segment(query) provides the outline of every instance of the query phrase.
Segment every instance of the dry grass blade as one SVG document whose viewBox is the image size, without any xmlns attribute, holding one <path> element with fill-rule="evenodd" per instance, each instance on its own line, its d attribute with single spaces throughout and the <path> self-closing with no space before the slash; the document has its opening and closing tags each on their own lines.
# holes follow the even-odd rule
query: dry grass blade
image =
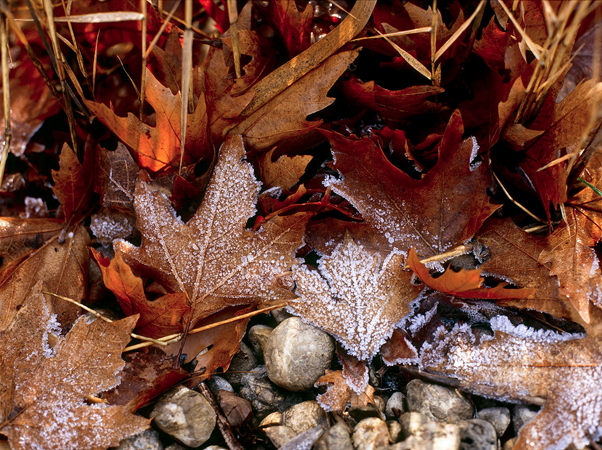
<svg viewBox="0 0 602 450">
<path fill-rule="evenodd" d="M 0 50 L 2 73 L 3 105 L 5 121 L 4 140 L 4 145 L 2 153 L 2 158 L 0 162 L 0 187 L 1 187 L 12 136 L 11 130 L 10 95 L 8 59 L 8 50 L 7 27 L 6 18 L 2 15 L 0 22 Z"/>
<path fill-rule="evenodd" d="M 194 334 L 214 328 L 222 325 L 241 320 L 257 315 L 268 312 L 275 309 L 287 306 L 287 302 L 281 302 L 264 308 L 234 317 L 208 325 L 190 330 L 185 334 L 189 335 Z M 184 337 L 184 333 L 167 335 L 157 340 L 165 344 L 169 344 L 177 342 Z M 153 344 L 149 342 L 145 342 L 126 347 L 124 352 L 146 347 L 147 347 Z"/>
<path fill-rule="evenodd" d="M 492 173 L 495 179 L 506 195 L 511 202 L 512 202 L 523 211 L 531 217 L 539 222 L 544 223 L 546 223 L 546 221 L 540 218 L 531 212 L 521 204 L 519 203 L 515 200 L 513 198 L 510 194 L 506 189 L 497 176 L 493 171 Z"/>
<path fill-rule="evenodd" d="M 147 20 L 146 0 L 140 0 L 140 7 L 142 15 L 141 26 L 141 47 L 142 57 L 140 97 L 139 98 L 140 103 L 139 110 L 139 118 L 142 122 L 143 118 L 143 113 L 145 97 L 145 92 L 146 68 L 147 64 L 146 49 Z"/>
<path fill-rule="evenodd" d="M 472 252 L 474 248 L 474 244 L 468 243 L 470 244 L 464 244 L 454 248 L 452 250 L 420 260 L 420 263 L 425 264 L 432 262 L 443 262 L 455 257 L 466 254 Z M 410 269 L 410 265 L 405 264 L 404 269 Z"/>
<path fill-rule="evenodd" d="M 185 151 L 187 121 L 189 110 L 189 103 L 191 99 L 191 89 L 192 55 L 193 33 L 191 28 L 192 20 L 192 3 L 189 1 L 185 1 L 185 11 L 186 27 L 184 33 L 182 55 L 182 63 L 181 110 L 180 151 L 179 173 L 181 176 L 184 155 Z"/>
<path fill-rule="evenodd" d="M 383 37 L 400 55 L 408 64 L 418 72 L 429 80 L 431 80 L 431 72 L 421 63 L 415 58 L 400 47 L 383 34 L 379 37 Z M 379 34 L 378 30 L 376 30 Z"/>
<path fill-rule="evenodd" d="M 485 0 L 481 0 L 478 6 L 473 13 L 456 31 L 445 43 L 436 53 L 433 59 L 433 62 L 436 62 L 454 43 L 461 35 L 471 24 L 475 19 L 484 9 L 485 4 Z"/>
<path fill-rule="evenodd" d="M 234 61 L 236 77 L 239 78 L 241 77 L 241 68 L 240 61 L 241 55 L 239 39 L 238 40 L 237 25 L 238 17 L 237 4 L 236 0 L 228 0 L 227 3 L 230 26 L 230 33 L 232 40 L 232 46 Z"/>
<path fill-rule="evenodd" d="M 497 3 L 502 7 L 504 11 L 508 16 L 519 33 L 525 42 L 529 49 L 538 61 L 541 57 L 541 47 L 533 42 L 532 40 L 525 31 L 520 25 L 503 1 Z"/>
<path fill-rule="evenodd" d="M 182 0 L 178 0 L 174 5 L 168 15 L 164 20 L 160 28 L 149 45 L 144 54 L 144 57 L 147 59 L 150 54 L 157 43 L 162 34 L 175 13 L 179 6 Z"/>
<path fill-rule="evenodd" d="M 358 38 L 351 40 L 351 42 L 356 42 L 364 40 L 379 39 L 389 37 L 401 36 L 422 33 L 430 33 L 432 28 L 433 27 L 423 27 L 410 30 L 394 32 L 392 33 L 387 33 L 383 34 L 381 33 L 377 36 L 373 36 Z"/>
<path fill-rule="evenodd" d="M 144 20 L 144 13 L 128 12 L 109 12 L 107 13 L 100 13 L 76 15 L 65 17 L 56 17 L 54 22 L 83 23 L 108 23 L 130 21 L 139 21 Z"/>
</svg>

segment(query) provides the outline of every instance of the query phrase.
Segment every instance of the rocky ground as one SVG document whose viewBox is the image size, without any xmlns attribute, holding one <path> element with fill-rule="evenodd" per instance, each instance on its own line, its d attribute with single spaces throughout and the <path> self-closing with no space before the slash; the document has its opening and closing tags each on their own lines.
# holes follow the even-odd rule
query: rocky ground
<svg viewBox="0 0 602 450">
<path fill-rule="evenodd" d="M 325 388 L 315 388 L 314 383 L 328 369 L 341 369 L 335 353 L 335 344 L 328 335 L 280 309 L 267 316 L 257 318 L 251 323 L 246 336 L 227 373 L 213 376 L 207 383 L 190 388 L 178 386 L 140 412 L 154 418 L 153 429 L 122 442 L 119 450 L 148 450 L 193 448 L 215 450 L 230 448 L 258 449 L 373 450 L 482 450 L 511 449 L 519 428 L 538 412 L 533 406 L 505 404 L 467 394 L 452 388 L 421 380 L 397 367 L 380 366 L 377 360 L 373 361 L 370 373 L 370 385 L 375 388 L 374 405 L 350 407 L 345 413 L 325 412 L 316 399 Z"/>
</svg>

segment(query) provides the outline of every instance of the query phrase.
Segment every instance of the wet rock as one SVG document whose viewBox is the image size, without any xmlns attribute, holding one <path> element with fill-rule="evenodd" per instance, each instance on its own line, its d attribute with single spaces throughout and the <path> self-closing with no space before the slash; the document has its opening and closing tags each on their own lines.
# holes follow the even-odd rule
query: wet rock
<svg viewBox="0 0 602 450">
<path fill-rule="evenodd" d="M 123 440 L 117 448 L 117 450 L 163 450 L 164 447 L 159 438 L 159 433 L 154 430 L 145 430 L 145 431 L 129 438 Z"/>
<path fill-rule="evenodd" d="M 378 418 L 367 418 L 358 423 L 353 430 L 352 439 L 353 446 L 357 449 L 368 450 L 373 450 L 383 446 L 387 446 L 390 442 L 389 433 L 387 425 L 384 421 Z"/>
<path fill-rule="evenodd" d="M 531 420 L 536 416 L 538 412 L 531 410 L 528 406 L 522 405 L 518 405 L 514 407 L 512 418 L 515 433 L 519 434 L 518 433 L 520 429 L 523 425 Z"/>
<path fill-rule="evenodd" d="M 257 366 L 258 363 L 252 349 L 243 342 L 241 342 L 239 350 L 233 357 L 227 373 L 222 376 L 231 384 L 238 387 L 241 383 L 242 377 L 244 373 L 250 371 Z"/>
<path fill-rule="evenodd" d="M 328 429 L 320 439 L 314 446 L 314 450 L 353 450 L 351 439 L 347 426 L 343 423 L 337 423 Z"/>
<path fill-rule="evenodd" d="M 318 378 L 324 374 L 325 370 L 329 368 L 334 354 L 334 345 L 332 339 L 325 333 L 312 326 L 305 324 L 297 317 L 290 317 L 277 326 L 267 340 L 264 351 L 264 357 L 269 379 L 277 385 L 291 391 L 305 391 L 313 387 Z"/>
<path fill-rule="evenodd" d="M 212 407 L 202 395 L 190 389 L 181 386 L 164 395 L 159 401 L 151 413 L 155 423 L 159 428 L 183 444 L 190 447 L 198 447 L 208 440 L 216 424 L 216 416 Z"/>
<path fill-rule="evenodd" d="M 498 441 L 496 431 L 492 424 L 485 420 L 481 419 L 469 419 L 471 420 L 461 421 L 457 423 L 460 430 L 460 450 L 497 450 L 497 445 Z"/>
<path fill-rule="evenodd" d="M 320 425 L 324 429 L 328 428 L 328 420 L 325 412 L 319 404 L 315 401 L 306 401 L 293 406 L 284 413 L 284 425 L 288 426 L 298 434 Z"/>
<path fill-rule="evenodd" d="M 460 450 L 460 430 L 458 426 L 454 424 L 450 424 L 431 421 L 422 426 L 416 433 L 405 440 L 390 447 L 390 450 Z"/>
<path fill-rule="evenodd" d="M 283 413 L 277 411 L 269 414 L 261 421 L 259 426 L 263 428 L 264 427 L 282 425 L 284 424 L 284 418 Z"/>
<path fill-rule="evenodd" d="M 263 359 L 263 352 L 266 342 L 273 330 L 273 328 L 266 325 L 253 325 L 248 331 L 248 339 L 255 353 L 255 355 Z"/>
<path fill-rule="evenodd" d="M 397 418 L 401 416 L 404 412 L 404 401 L 405 397 L 403 393 L 399 392 L 394 392 L 389 399 L 386 404 L 385 413 L 388 418 Z"/>
<path fill-rule="evenodd" d="M 462 396 L 458 391 L 441 386 L 427 383 L 416 379 L 411 381 L 407 385 L 407 401 L 409 410 L 422 413 L 430 419 L 444 422 L 453 423 L 472 418 L 474 411 L 474 406 L 471 401 Z"/>
<path fill-rule="evenodd" d="M 280 448 L 296 436 L 296 434 L 291 428 L 284 425 L 275 426 L 267 427 L 263 430 L 270 440 L 275 447 Z"/>
<path fill-rule="evenodd" d="M 510 413 L 509 409 L 505 407 L 491 407 L 480 410 L 477 414 L 477 418 L 485 420 L 492 424 L 496 431 L 498 437 L 501 437 L 505 432 L 511 420 Z"/>
<path fill-rule="evenodd" d="M 226 419 L 232 427 L 240 427 L 245 422 L 251 418 L 252 414 L 252 408 L 249 401 L 238 396 L 231 392 L 223 390 L 218 391 L 218 399 L 220 407 L 221 408 Z"/>
<path fill-rule="evenodd" d="M 217 396 L 219 391 L 223 390 L 231 392 L 235 392 L 231 384 L 223 378 L 219 376 L 214 375 L 206 381 L 207 385 L 214 396 Z"/>
<path fill-rule="evenodd" d="M 396 443 L 402 441 L 404 437 L 401 425 L 398 420 L 389 420 L 386 422 L 389 432 L 390 440 L 392 443 Z"/>
<path fill-rule="evenodd" d="M 426 416 L 417 412 L 408 412 L 401 415 L 399 419 L 400 424 L 402 429 L 403 436 L 407 438 L 408 437 L 416 434 L 421 427 L 426 424 L 429 420 Z"/>
<path fill-rule="evenodd" d="M 250 402 L 257 418 L 261 418 L 275 411 L 283 412 L 301 400 L 298 397 L 282 391 L 273 385 L 268 378 L 265 366 L 258 366 L 249 373 L 244 374 L 241 380 L 241 388 L 238 394 Z"/>
</svg>

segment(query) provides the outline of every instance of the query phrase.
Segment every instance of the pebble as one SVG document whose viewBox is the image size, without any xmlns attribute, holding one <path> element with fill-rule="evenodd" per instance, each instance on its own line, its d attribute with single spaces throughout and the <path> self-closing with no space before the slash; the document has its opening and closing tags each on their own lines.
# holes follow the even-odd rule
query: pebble
<svg viewBox="0 0 602 450">
<path fill-rule="evenodd" d="M 295 405 L 288 409 L 284 414 L 284 424 L 292 429 L 298 434 L 318 426 L 322 427 L 322 429 L 328 429 L 328 419 L 326 413 L 316 401 L 306 401 Z"/>
<path fill-rule="evenodd" d="M 391 443 L 396 443 L 402 441 L 404 436 L 401 425 L 398 420 L 389 420 L 386 422 L 388 429 Z"/>
<path fill-rule="evenodd" d="M 263 430 L 270 440 L 275 447 L 280 448 L 297 435 L 290 427 L 283 425 L 278 425 L 264 428 Z"/>
<path fill-rule="evenodd" d="M 250 402 L 257 418 L 261 419 L 268 414 L 275 411 L 284 411 L 300 401 L 296 396 L 286 395 L 274 386 L 267 377 L 266 366 L 258 366 L 248 373 L 244 374 L 241 380 L 241 387 L 238 395 Z"/>
<path fill-rule="evenodd" d="M 270 326 L 258 324 L 260 325 L 255 325 L 250 328 L 247 335 L 249 342 L 255 353 L 255 354 L 263 359 L 263 354 L 266 342 L 273 330 Z"/>
<path fill-rule="evenodd" d="M 177 443 L 174 443 L 165 448 L 165 450 L 187 450 L 187 447 L 185 447 Z M 211 447 L 217 447 L 215 446 L 210 446 L 204 449 L 205 450 L 215 450 L 217 449 Z"/>
<path fill-rule="evenodd" d="M 332 339 L 325 333 L 312 326 L 305 324 L 299 317 L 292 317 L 285 320 L 276 327 L 270 335 L 265 345 L 264 357 L 269 379 L 278 386 L 291 391 L 305 391 L 313 387 L 317 379 L 323 375 L 326 369 L 330 368 L 335 349 Z"/>
<path fill-rule="evenodd" d="M 259 426 L 262 427 L 282 425 L 284 424 L 284 420 L 283 413 L 282 413 L 278 411 L 271 413 L 268 415 L 261 421 Z"/>
<path fill-rule="evenodd" d="M 218 393 L 218 401 L 221 409 L 228 423 L 233 427 L 239 427 L 241 426 L 252 417 L 252 407 L 249 401 L 240 397 L 229 391 L 221 390 Z"/>
<path fill-rule="evenodd" d="M 311 450 L 313 445 L 320 437 L 324 433 L 324 428 L 321 426 L 316 426 L 299 434 L 295 437 L 287 442 L 284 446 L 280 447 L 280 450 Z"/>
<path fill-rule="evenodd" d="M 282 308 L 278 308 L 271 311 L 271 313 L 273 317 L 278 324 L 282 323 L 285 320 L 294 316 L 286 310 L 286 306 Z"/>
<path fill-rule="evenodd" d="M 371 417 L 364 419 L 357 424 L 353 430 L 352 439 L 353 446 L 357 449 L 366 450 L 373 450 L 382 446 L 387 446 L 390 442 L 389 432 L 386 422 L 378 418 Z"/>
<path fill-rule="evenodd" d="M 532 411 L 528 406 L 522 405 L 516 405 L 513 410 L 512 419 L 515 433 L 517 434 L 524 424 L 528 422 L 534 418 L 538 413 L 538 411 Z"/>
<path fill-rule="evenodd" d="M 206 399 L 200 394 L 183 386 L 179 386 L 162 397 L 151 412 L 151 416 L 158 427 L 184 445 L 191 447 L 198 447 L 208 440 L 216 424 L 216 415 L 213 409 Z"/>
<path fill-rule="evenodd" d="M 421 427 L 426 424 L 429 420 L 426 416 L 420 413 L 416 412 L 408 412 L 401 415 L 399 419 L 403 434 L 406 438 L 416 434 Z"/>
<path fill-rule="evenodd" d="M 471 420 L 461 421 L 457 423 L 460 430 L 460 450 L 497 450 L 498 446 L 498 442 L 497 433 L 493 425 L 487 421 L 482 419 L 469 419 Z"/>
<path fill-rule="evenodd" d="M 238 387 L 241 383 L 242 377 L 244 373 L 250 371 L 257 366 L 258 363 L 252 349 L 243 342 L 241 342 L 239 350 L 233 357 L 227 373 L 223 374 L 223 377 L 231 384 Z"/>
<path fill-rule="evenodd" d="M 217 445 L 211 445 L 207 447 L 203 450 L 229 450 L 225 448 Z"/>
<path fill-rule="evenodd" d="M 433 384 L 426 383 L 418 379 L 414 379 L 407 384 L 407 401 L 409 410 L 422 413 L 430 419 L 445 422 L 452 423 L 473 418 L 474 406 L 472 402 L 464 397 L 456 390 Z"/>
<path fill-rule="evenodd" d="M 399 443 L 395 444 L 388 449 L 392 450 L 460 450 L 460 430 L 458 426 L 454 424 L 443 423 L 431 421 L 421 427 L 416 434 Z"/>
<path fill-rule="evenodd" d="M 507 428 L 511 421 L 510 412 L 508 408 L 504 407 L 491 407 L 480 410 L 477 414 L 477 418 L 485 420 L 492 424 L 496 431 L 498 437 L 500 437 L 505 433 Z"/>
<path fill-rule="evenodd" d="M 207 385 L 214 396 L 217 396 L 220 390 L 225 390 L 230 392 L 234 392 L 232 385 L 222 377 L 216 375 L 212 375 L 210 379 L 207 380 Z"/>
<path fill-rule="evenodd" d="M 146 430 L 122 441 L 117 448 L 117 450 L 163 450 L 164 447 L 159 438 L 159 433 L 154 430 Z"/>
<path fill-rule="evenodd" d="M 365 406 L 353 406 L 349 408 L 348 413 L 357 423 L 366 418 L 374 417 L 385 420 L 383 419 L 385 418 L 375 405 L 367 405 Z"/>
<path fill-rule="evenodd" d="M 394 392 L 388 400 L 385 409 L 385 413 L 388 418 L 396 418 L 400 417 L 400 415 L 404 413 L 404 403 L 405 395 L 400 392 Z"/>
<path fill-rule="evenodd" d="M 321 438 L 314 446 L 314 450 L 353 450 L 351 439 L 347 426 L 343 423 L 337 423 L 328 429 Z"/>
</svg>

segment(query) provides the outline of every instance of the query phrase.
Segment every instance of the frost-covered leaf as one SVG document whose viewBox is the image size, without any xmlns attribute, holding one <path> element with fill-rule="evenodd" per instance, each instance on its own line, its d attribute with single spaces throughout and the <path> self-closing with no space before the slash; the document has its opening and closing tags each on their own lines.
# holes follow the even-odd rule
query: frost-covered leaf
<svg viewBox="0 0 602 450">
<path fill-rule="evenodd" d="M 305 267 L 297 268 L 295 272 L 300 298 L 289 301 L 289 308 L 305 320 L 331 333 L 350 354 L 364 361 L 369 361 L 388 337 L 393 333 L 393 328 L 409 311 L 409 304 L 418 294 L 418 288 L 410 283 L 411 273 L 403 271 L 403 255 L 394 251 L 383 262 L 380 255 L 371 253 L 356 243 L 347 235 L 345 241 L 337 247 L 331 256 L 324 256 L 319 263 L 320 274 Z"/>
<path fill-rule="evenodd" d="M 364 391 L 358 394 L 350 388 L 346 379 L 343 375 L 342 371 L 331 371 L 327 369 L 325 374 L 316 381 L 315 386 L 318 387 L 326 385 L 330 385 L 325 393 L 317 396 L 317 400 L 320 405 L 326 411 L 346 411 L 348 407 L 361 406 L 366 406 L 369 404 L 374 404 L 374 387 L 367 385 Z"/>
<path fill-rule="evenodd" d="M 496 336 L 487 340 L 481 337 L 480 345 L 468 326 L 457 325 L 451 332 L 440 335 L 441 339 L 436 345 L 424 344 L 421 350 L 421 367 L 458 380 L 457 387 L 477 394 L 506 401 L 525 401 L 545 405 L 536 417 L 521 428 L 514 450 L 542 450 L 563 449 L 572 444 L 580 448 L 602 436 L 602 361 L 600 329 L 588 329 L 588 336 L 563 332 L 536 330 L 522 325 L 514 326 L 506 316 L 495 316 L 490 322 Z M 600 316 L 599 312 L 595 317 L 599 325 Z"/>
<path fill-rule="evenodd" d="M 89 324 L 84 317 L 80 318 L 65 337 L 60 337 L 60 328 L 55 315 L 51 314 L 47 299 L 42 295 L 40 282 L 35 287 L 9 327 L 0 337 L 0 433 L 8 437 L 12 450 L 38 448 L 64 450 L 71 449 L 102 449 L 118 445 L 121 440 L 149 428 L 149 420 L 129 413 L 125 407 L 100 404 L 88 405 L 85 400 L 87 396 L 94 395 L 112 388 L 119 384 L 119 374 L 125 364 L 120 354 L 130 340 L 130 333 L 136 322 L 136 315 L 111 324 L 97 319 Z"/>
<path fill-rule="evenodd" d="M 342 176 L 342 180 L 331 178 L 328 182 L 334 191 L 349 200 L 362 214 L 367 225 L 378 231 L 369 236 L 370 242 L 404 250 L 415 247 L 420 256 L 434 255 L 465 242 L 475 234 L 485 219 L 499 207 L 490 203 L 486 190 L 489 185 L 488 169 L 485 163 L 479 165 L 473 160 L 479 148 L 475 139 L 462 140 L 463 126 L 461 114 L 457 111 L 451 116 L 439 147 L 439 161 L 421 180 L 415 180 L 392 164 L 378 147 L 368 137 L 360 140 L 345 137 L 328 131 L 327 136 L 332 145 L 335 159 L 334 166 Z"/>
<path fill-rule="evenodd" d="M 250 165 L 243 161 L 244 149 L 241 136 L 230 136 L 221 148 L 219 158 L 201 205 L 192 219 L 186 224 L 178 217 L 164 194 L 141 181 L 137 183 L 135 197 L 136 225 L 143 236 L 140 248 L 123 241 L 115 242 L 116 251 L 121 253 L 125 262 L 141 273 L 152 277 L 166 286 L 169 292 L 183 292 L 194 309 L 192 323 L 228 306 L 262 303 L 266 301 L 293 297 L 292 293 L 278 284 L 278 276 L 298 263 L 294 256 L 296 249 L 302 245 L 302 239 L 308 214 L 300 214 L 274 218 L 263 223 L 259 232 L 246 230 L 247 220 L 255 214 L 255 204 L 259 188 Z"/>
</svg>

